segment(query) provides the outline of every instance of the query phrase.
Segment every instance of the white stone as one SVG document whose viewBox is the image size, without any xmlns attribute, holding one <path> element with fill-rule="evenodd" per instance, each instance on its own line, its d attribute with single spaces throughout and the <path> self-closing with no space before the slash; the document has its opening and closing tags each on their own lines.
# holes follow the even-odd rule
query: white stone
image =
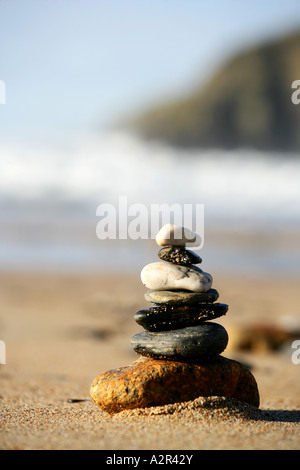
<svg viewBox="0 0 300 470">
<path fill-rule="evenodd" d="M 206 292 L 211 288 L 213 280 L 211 275 L 202 271 L 202 270 L 196 267 L 182 266 L 167 262 L 161 261 L 163 262 L 156 262 L 146 265 L 141 272 L 141 279 L 143 284 L 150 290 L 163 290 L 182 289 L 194 292 Z"/>
<path fill-rule="evenodd" d="M 201 242 L 200 236 L 190 230 L 186 228 L 177 226 L 172 224 L 167 224 L 162 227 L 159 231 L 156 236 L 156 241 L 159 246 L 167 246 L 169 245 L 185 247 L 186 246 L 200 246 Z"/>
</svg>

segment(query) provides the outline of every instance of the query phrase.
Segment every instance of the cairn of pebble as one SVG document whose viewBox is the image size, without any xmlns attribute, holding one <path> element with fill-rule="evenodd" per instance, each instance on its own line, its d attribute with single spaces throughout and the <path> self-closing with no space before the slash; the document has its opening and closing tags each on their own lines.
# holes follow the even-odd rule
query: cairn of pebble
<svg viewBox="0 0 300 470">
<path fill-rule="evenodd" d="M 203 261 L 196 253 L 186 249 L 187 245 L 191 246 L 199 245 L 199 237 L 188 230 L 171 225 L 167 225 L 160 230 L 156 238 L 157 244 L 162 247 L 158 252 L 158 256 L 162 261 L 147 265 L 141 272 L 141 278 L 144 285 L 150 289 L 145 295 L 146 300 L 154 305 L 147 309 L 139 310 L 134 317 L 135 321 L 145 329 L 145 331 L 134 335 L 131 341 L 134 350 L 140 355 L 157 359 L 196 361 L 210 359 L 223 352 L 228 344 L 228 336 L 224 326 L 209 321 L 226 314 L 229 305 L 215 302 L 219 296 L 218 290 L 212 289 L 213 277 L 196 266 Z"/>
<path fill-rule="evenodd" d="M 115 413 L 127 409 L 142 408 L 192 400 L 199 397 L 218 396 L 232 398 L 259 407 L 259 396 L 257 384 L 251 372 L 239 362 L 221 356 L 228 343 L 228 334 L 223 326 L 213 321 L 226 314 L 229 305 L 217 302 L 220 294 L 212 287 L 213 277 L 198 267 L 202 260 L 196 253 L 186 248 L 200 245 L 200 239 L 198 235 L 186 229 L 168 224 L 157 233 L 156 241 L 160 248 L 158 255 L 160 261 L 148 264 L 141 272 L 141 280 L 148 290 L 145 294 L 145 298 L 153 306 L 135 312 L 134 319 L 144 330 L 131 337 L 131 345 L 139 357 L 133 364 L 104 372 L 95 378 L 91 386 L 91 397 L 98 406 L 109 413 Z"/>
</svg>

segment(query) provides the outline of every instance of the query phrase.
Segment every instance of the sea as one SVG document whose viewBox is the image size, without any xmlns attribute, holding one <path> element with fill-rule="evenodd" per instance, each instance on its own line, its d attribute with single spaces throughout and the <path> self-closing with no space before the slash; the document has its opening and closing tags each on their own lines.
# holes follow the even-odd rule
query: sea
<svg viewBox="0 0 300 470">
<path fill-rule="evenodd" d="M 243 275 L 300 276 L 300 157 L 296 154 L 263 152 L 251 149 L 226 150 L 214 149 L 178 149 L 161 142 L 146 141 L 135 135 L 119 131 L 103 131 L 63 135 L 46 139 L 28 140 L 0 143 L 0 270 L 46 271 L 79 273 L 111 271 L 136 272 L 146 264 L 157 260 L 158 247 L 154 238 L 142 239 L 98 239 L 97 230 L 99 205 L 107 204 L 118 209 L 120 198 L 126 197 L 129 206 L 139 204 L 149 209 L 152 204 L 204 205 L 204 245 L 198 253 L 203 258 L 203 269 L 207 271 L 234 272 Z"/>
</svg>

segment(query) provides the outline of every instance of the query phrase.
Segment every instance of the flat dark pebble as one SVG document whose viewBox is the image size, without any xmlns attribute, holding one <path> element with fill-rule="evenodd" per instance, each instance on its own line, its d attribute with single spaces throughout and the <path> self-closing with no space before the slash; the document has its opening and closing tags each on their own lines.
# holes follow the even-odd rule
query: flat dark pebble
<svg viewBox="0 0 300 470">
<path fill-rule="evenodd" d="M 189 326 L 201 324 L 205 321 L 214 319 L 219 317 L 225 315 L 228 310 L 228 305 L 220 303 L 216 303 L 212 304 L 201 304 L 193 306 L 171 307 L 173 306 L 154 306 L 147 309 L 142 309 L 135 313 L 134 320 L 146 330 L 151 331 L 164 331 L 181 328 Z"/>
<path fill-rule="evenodd" d="M 225 349 L 228 343 L 228 334 L 224 327 L 216 323 L 208 323 L 210 322 L 199 325 L 165 332 L 154 332 L 144 331 L 135 335 L 131 339 L 131 344 L 135 352 L 143 356 L 151 357 L 161 359 L 192 361 L 204 358 L 213 357 L 222 353 Z"/>
<path fill-rule="evenodd" d="M 158 257 L 162 260 L 176 264 L 185 266 L 193 264 L 198 264 L 202 262 L 202 259 L 195 253 L 182 247 L 171 246 L 167 246 L 160 249 L 158 253 Z"/>
</svg>

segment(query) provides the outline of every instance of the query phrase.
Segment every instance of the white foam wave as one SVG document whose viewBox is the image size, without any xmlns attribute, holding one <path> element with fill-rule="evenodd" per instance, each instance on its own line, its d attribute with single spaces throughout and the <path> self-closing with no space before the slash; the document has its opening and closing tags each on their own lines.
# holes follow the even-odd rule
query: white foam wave
<svg viewBox="0 0 300 470">
<path fill-rule="evenodd" d="M 207 215 L 219 218 L 267 218 L 279 220 L 300 220 L 300 159 L 294 156 L 276 155 L 269 155 L 251 150 L 230 151 L 206 150 L 178 150 L 159 143 L 146 143 L 134 136 L 120 133 L 110 133 L 99 135 L 77 136 L 76 138 L 49 144 L 20 143 L 0 146 L 0 196 L 2 203 L 6 201 L 28 201 L 42 204 L 46 201 L 59 201 L 63 204 L 72 201 L 96 206 L 105 201 L 116 203 L 120 195 L 127 195 L 129 203 L 204 203 Z"/>
</svg>

